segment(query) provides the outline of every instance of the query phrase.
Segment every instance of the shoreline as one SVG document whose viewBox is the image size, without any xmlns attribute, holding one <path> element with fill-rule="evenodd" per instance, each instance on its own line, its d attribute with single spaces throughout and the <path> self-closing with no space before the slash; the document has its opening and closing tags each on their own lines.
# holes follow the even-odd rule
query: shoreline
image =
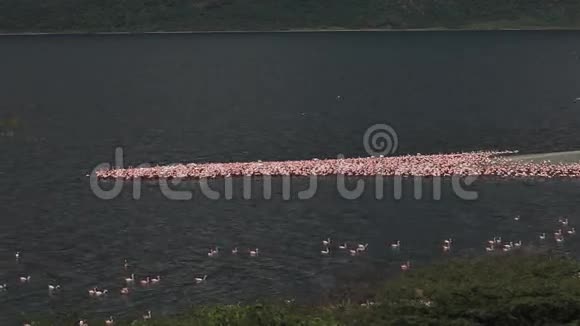
<svg viewBox="0 0 580 326">
<path fill-rule="evenodd" d="M 397 29 L 387 28 L 360 28 L 362 29 L 322 28 L 288 29 L 258 30 L 198 30 L 154 31 L 73 31 L 51 32 L 32 31 L 26 32 L 0 32 L 0 37 L 13 36 L 123 36 L 146 35 L 175 35 L 220 34 L 259 34 L 282 33 L 346 33 L 369 32 L 387 32 L 391 33 L 400 32 L 499 32 L 518 31 L 522 32 L 539 31 L 580 31 L 580 27 L 551 27 L 529 26 L 531 27 L 509 28 L 446 28 L 442 27 Z"/>
</svg>

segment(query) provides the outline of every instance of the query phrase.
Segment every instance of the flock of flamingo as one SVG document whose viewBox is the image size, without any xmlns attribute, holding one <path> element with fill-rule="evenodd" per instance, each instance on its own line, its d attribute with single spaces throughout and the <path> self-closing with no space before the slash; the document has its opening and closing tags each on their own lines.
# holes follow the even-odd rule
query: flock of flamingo
<svg viewBox="0 0 580 326">
<path fill-rule="evenodd" d="M 139 285 L 146 287 L 155 285 L 161 282 L 161 275 L 151 276 L 147 276 L 140 279 L 136 278 L 135 273 L 132 272 L 129 276 L 124 277 L 124 285 L 119 291 L 120 294 L 125 296 L 130 294 L 132 291 L 132 287 Z M 87 290 L 87 292 L 89 297 L 103 297 L 109 294 L 109 290 L 95 286 Z M 49 295 L 57 295 L 61 289 L 61 285 L 57 284 L 47 284 Z M 210 248 L 207 254 L 208 257 L 216 257 L 220 254 L 221 250 L 217 247 Z M 22 284 L 31 283 L 31 275 L 26 275 L 18 277 L 18 282 Z M 247 249 L 247 254 L 251 257 L 256 257 L 260 255 L 259 248 Z M 207 280 L 208 274 L 201 276 L 195 276 L 193 279 L 197 285 L 204 282 Z M 105 325 L 110 326 L 114 325 L 115 322 L 113 316 L 111 316 L 105 320 Z M 123 269 L 127 272 L 131 270 L 131 266 L 126 258 L 123 265 Z M 148 320 L 152 318 L 152 312 L 149 310 L 142 316 L 143 320 Z M 18 250 L 15 254 L 15 258 L 17 262 L 20 262 L 22 258 L 22 253 Z M 8 286 L 5 282 L 0 285 L 0 292 L 8 291 Z M 88 321 L 83 319 L 78 321 L 78 326 L 89 326 Z M 236 255 L 241 252 L 236 247 L 231 250 L 231 255 Z M 31 326 L 32 322 L 24 322 L 23 326 Z"/>
<path fill-rule="evenodd" d="M 352 256 L 356 256 L 366 252 L 369 245 L 368 243 L 358 243 L 353 245 L 346 242 L 338 243 L 329 237 L 320 241 L 323 248 L 319 251 L 322 256 L 329 256 L 333 250 L 344 251 Z M 160 283 L 162 279 L 160 275 L 152 276 L 148 276 L 137 279 L 135 274 L 131 269 L 129 262 L 125 260 L 123 266 L 123 270 L 127 273 L 131 272 L 128 276 L 124 277 L 124 285 L 119 291 L 120 294 L 126 296 L 132 292 L 132 287 L 139 285 L 145 287 L 152 286 Z M 507 252 L 522 247 L 522 241 L 504 241 L 501 236 L 495 236 L 486 242 L 485 250 L 488 252 L 500 251 Z M 557 221 L 559 226 L 557 230 L 553 232 L 554 240 L 558 243 L 564 242 L 566 237 L 572 236 L 576 234 L 575 228 L 570 225 L 568 218 L 564 217 L 560 217 Z M 103 297 L 109 294 L 109 290 L 94 286 L 86 291 L 90 297 Z M 443 252 L 449 252 L 452 248 L 454 241 L 451 237 L 443 240 L 441 244 L 441 248 Z M 386 247 L 393 251 L 399 251 L 402 246 L 401 240 L 397 240 L 386 244 Z M 211 258 L 222 255 L 222 251 L 216 245 L 207 251 L 207 256 Z M 58 294 L 61 288 L 60 284 L 48 284 L 48 290 L 50 295 Z M 250 257 L 258 257 L 260 254 L 259 248 L 254 248 L 243 251 Z M 18 283 L 27 283 L 31 282 L 31 275 L 23 275 L 18 278 Z M 408 260 L 400 265 L 400 269 L 404 272 L 411 269 L 411 261 Z M 196 284 L 204 283 L 207 279 L 208 275 L 198 276 L 193 278 Z M 112 326 L 115 322 L 113 316 L 111 316 L 103 322 L 108 326 Z M 230 250 L 231 255 L 237 255 L 243 253 L 236 246 Z M 149 309 L 142 317 L 145 320 L 152 319 L 152 314 Z M 15 252 L 15 260 L 19 263 L 22 258 L 21 252 Z M 548 238 L 546 233 L 541 233 L 538 237 L 540 241 L 544 241 Z M 87 320 L 78 320 L 78 326 L 88 326 Z M 0 291 L 7 291 L 8 287 L 6 283 L 0 285 Z M 514 221 L 520 221 L 521 217 L 518 215 L 513 218 Z M 23 326 L 31 326 L 31 322 L 25 322 Z"/>
<path fill-rule="evenodd" d="M 210 178 L 240 176 L 283 175 L 303 176 L 320 175 L 335 175 L 339 174 L 363 176 L 376 175 L 430 176 L 481 175 L 508 177 L 580 177 L 580 163 L 562 164 L 554 164 L 549 162 L 535 163 L 524 163 L 505 159 L 500 155 L 514 152 L 476 152 L 456 154 L 422 155 L 391 157 L 376 157 L 348 159 L 271 162 L 184 164 L 179 165 L 121 169 L 99 170 L 95 172 L 98 178 L 105 179 L 113 178 L 130 179 L 143 178 L 147 179 L 168 178 Z M 354 256 L 366 253 L 369 243 L 358 243 L 353 246 L 346 242 L 339 243 L 327 238 L 321 241 L 322 247 L 320 254 L 327 257 L 335 250 L 342 251 Z M 129 295 L 134 285 L 149 286 L 161 283 L 161 275 L 147 276 L 137 280 L 134 272 L 124 278 L 125 284 L 118 292 L 122 295 Z M 496 236 L 486 242 L 485 252 L 501 251 L 506 252 L 522 247 L 522 241 L 504 241 L 501 236 Z M 556 243 L 564 242 L 566 237 L 575 235 L 576 229 L 570 226 L 567 218 L 558 218 L 559 228 L 553 233 Z M 95 286 L 87 291 L 90 297 L 102 297 L 107 295 L 110 291 Z M 452 248 L 454 241 L 450 238 L 442 241 L 441 248 L 443 252 L 449 252 Z M 207 253 L 207 257 L 217 257 L 223 254 L 218 247 L 213 247 Z M 401 240 L 386 244 L 392 251 L 401 250 Z M 51 294 L 58 292 L 62 288 L 57 284 L 49 284 L 48 289 Z M 252 258 L 260 255 L 259 247 L 245 251 Z M 399 266 L 402 271 L 411 270 L 411 261 L 407 260 Z M 28 275 L 19 277 L 19 283 L 30 283 L 31 277 Z M 194 277 L 194 281 L 198 284 L 206 281 L 207 275 Z M 111 315 L 104 323 L 109 326 L 114 325 L 114 320 Z M 150 310 L 141 317 L 146 320 L 153 318 Z M 233 256 L 241 253 L 235 246 L 230 252 Z M 541 241 L 548 240 L 545 232 L 538 235 Z M 88 321 L 80 320 L 78 326 L 88 326 Z M 7 291 L 7 284 L 0 284 L 0 291 Z M 130 267 L 126 259 L 123 268 L 128 272 Z M 18 262 L 21 258 L 21 253 L 17 251 L 15 255 Z M 514 221 L 520 221 L 520 216 L 515 216 Z M 32 325 L 26 322 L 25 326 Z"/>
<path fill-rule="evenodd" d="M 326 159 L 322 160 L 316 159 L 298 161 L 242 162 L 227 163 L 177 164 L 178 165 L 128 168 L 102 169 L 93 171 L 98 179 L 164 179 L 177 178 L 192 179 L 221 178 L 241 176 L 320 176 L 335 175 L 358 176 L 405 176 L 442 177 L 458 175 L 463 176 L 536 177 L 550 178 L 561 177 L 580 177 L 580 163 L 526 162 L 508 159 L 503 155 L 517 153 L 512 151 L 484 151 L 478 152 L 451 154 L 423 155 L 419 154 L 402 156 Z"/>
</svg>

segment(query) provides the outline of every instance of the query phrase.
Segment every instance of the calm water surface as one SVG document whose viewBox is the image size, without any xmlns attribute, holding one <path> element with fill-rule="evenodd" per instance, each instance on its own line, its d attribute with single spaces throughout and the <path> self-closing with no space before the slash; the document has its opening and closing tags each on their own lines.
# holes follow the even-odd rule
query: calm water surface
<svg viewBox="0 0 580 326">
<path fill-rule="evenodd" d="M 479 191 L 479 200 L 463 201 L 454 196 L 448 183 L 444 182 L 441 201 L 432 200 L 427 189 L 422 200 L 413 200 L 413 182 L 406 181 L 402 200 L 395 200 L 388 188 L 382 201 L 374 199 L 373 179 L 365 179 L 368 191 L 356 201 L 340 198 L 334 177 L 322 179 L 314 199 L 297 200 L 296 192 L 307 187 L 308 180 L 294 180 L 292 200 L 283 200 L 280 180 L 274 180 L 272 200 L 260 199 L 260 180 L 253 180 L 255 195 L 250 200 L 242 199 L 240 182 L 234 182 L 234 199 L 209 200 L 197 188 L 192 201 L 168 201 L 154 184 L 143 185 L 141 200 L 133 200 L 129 183 L 119 197 L 104 201 L 93 196 L 86 175 L 99 163 L 112 161 L 116 146 L 125 150 L 125 164 L 226 161 L 277 160 L 365 155 L 362 139 L 365 129 L 376 123 L 389 123 L 399 133 L 399 154 L 502 149 L 517 149 L 527 152 L 568 150 L 580 148 L 580 106 L 571 102 L 580 95 L 580 32 L 432 32 L 424 33 L 319 33 L 111 36 L 0 37 L 0 117 L 4 123 L 13 117 L 19 121 L 12 137 L 0 137 L 0 283 L 8 282 L 9 290 L 0 294 L 0 324 L 14 323 L 31 314 L 41 315 L 80 310 L 88 316 L 139 316 L 150 308 L 155 315 L 171 314 L 196 304 L 295 298 L 301 302 L 317 301 L 326 293 L 351 282 L 365 282 L 374 275 L 397 275 L 400 263 L 410 258 L 417 266 L 445 258 L 439 247 L 441 240 L 452 236 L 456 241 L 451 255 L 484 254 L 483 242 L 496 234 L 532 247 L 552 248 L 576 256 L 580 253 L 580 243 L 572 237 L 557 247 L 552 239 L 541 244 L 537 234 L 557 229 L 556 216 L 569 215 L 572 224 L 579 223 L 580 182 L 571 180 L 513 180 L 479 179 L 470 189 Z M 137 276 L 162 275 L 160 285 L 137 289 L 124 299 L 117 292 L 128 274 L 121 268 L 126 257 Z M 320 241 L 328 236 L 340 241 L 369 243 L 369 252 L 355 258 L 335 250 L 328 258 L 320 255 Z M 107 288 L 113 293 L 102 299 L 88 298 L 87 289 L 94 286 Z M 228 254 L 233 245 L 243 250 L 260 247 L 260 257 Z M 61 283 L 63 291 L 52 298 L 47 292 L 47 283 Z M 392 253 L 384 244 L 399 239 L 403 244 L 400 253 Z M 225 251 L 220 257 L 207 258 L 208 247 L 217 245 Z M 208 274 L 207 283 L 196 285 L 192 277 Z M 30 274 L 32 282 L 20 286 L 17 277 Z M 23 251 L 20 264 L 13 259 L 16 250 Z M 223 188 L 221 180 L 212 185 Z"/>
</svg>

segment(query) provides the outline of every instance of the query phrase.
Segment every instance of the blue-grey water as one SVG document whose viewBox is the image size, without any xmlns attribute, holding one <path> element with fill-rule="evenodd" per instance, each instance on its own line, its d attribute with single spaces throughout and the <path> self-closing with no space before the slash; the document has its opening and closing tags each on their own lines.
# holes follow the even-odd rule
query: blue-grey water
<svg viewBox="0 0 580 326">
<path fill-rule="evenodd" d="M 136 317 L 151 309 L 154 316 L 177 313 L 192 305 L 294 298 L 299 302 L 311 302 L 344 285 L 398 274 L 399 265 L 408 259 L 416 266 L 458 255 L 483 255 L 485 241 L 498 234 L 507 240 L 522 240 L 526 247 L 554 249 L 575 256 L 580 255 L 580 244 L 573 236 L 557 246 L 550 234 L 558 227 L 557 216 L 569 216 L 571 226 L 579 221 L 580 182 L 575 180 L 518 180 L 480 179 L 467 188 L 478 192 L 478 200 L 466 201 L 455 196 L 447 179 L 443 182 L 441 200 L 432 200 L 430 180 L 424 181 L 423 199 L 413 199 L 413 181 L 405 180 L 402 200 L 393 199 L 393 180 L 386 180 L 384 199 L 375 200 L 374 179 L 365 179 L 367 190 L 358 200 L 341 198 L 334 178 L 321 179 L 314 199 L 298 200 L 297 193 L 308 186 L 307 179 L 293 179 L 290 200 L 283 198 L 280 178 L 273 180 L 272 199 L 262 199 L 260 179 L 251 181 L 255 190 L 251 199 L 243 199 L 241 180 L 234 180 L 233 198 L 213 200 L 204 197 L 195 182 L 193 200 L 173 201 L 166 199 L 156 184 L 143 184 L 140 200 L 134 200 L 130 182 L 114 200 L 101 200 L 92 193 L 87 175 L 99 163 L 112 162 L 115 148 L 123 147 L 126 166 L 145 162 L 158 163 L 302 159 L 366 155 L 362 140 L 365 129 L 377 123 L 388 123 L 396 130 L 399 140 L 398 154 L 467 151 L 483 149 L 518 149 L 525 153 L 578 149 L 580 145 L 580 103 L 572 103 L 580 94 L 580 32 L 527 32 L 304 33 L 113 36 L 0 37 L 0 172 L 0 283 L 8 283 L 8 290 L 0 293 L 0 324 L 12 324 L 31 316 L 77 311 L 88 317 Z M 138 277 L 162 275 L 160 284 L 146 288 L 137 287 L 127 298 L 117 294 L 129 273 L 123 269 L 124 258 Z M 334 249 L 328 257 L 320 255 L 321 241 L 328 236 L 337 242 L 369 243 L 368 253 L 353 257 Z M 95 285 L 112 291 L 105 298 L 90 298 L 86 291 Z M 455 240 L 452 253 L 442 254 L 439 243 L 450 236 Z M 48 283 L 59 283 L 63 290 L 51 297 L 47 292 Z M 385 243 L 401 240 L 401 252 L 392 253 Z M 221 256 L 209 258 L 206 253 L 212 245 L 222 248 Z M 197 285 L 192 277 L 208 274 L 207 282 Z M 248 257 L 248 248 L 261 248 L 259 257 Z M 18 284 L 20 275 L 31 275 L 30 284 Z M 537 239 L 540 232 L 550 233 L 545 243 Z M 235 257 L 228 252 L 235 245 L 242 251 Z M 22 259 L 17 263 L 14 252 L 21 251 Z M 212 187 L 224 187 L 219 180 Z"/>
</svg>

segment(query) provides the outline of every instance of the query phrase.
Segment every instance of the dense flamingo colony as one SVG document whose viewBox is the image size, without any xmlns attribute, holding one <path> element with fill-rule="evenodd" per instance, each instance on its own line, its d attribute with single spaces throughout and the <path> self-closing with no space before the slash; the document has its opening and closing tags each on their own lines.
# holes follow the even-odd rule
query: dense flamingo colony
<svg viewBox="0 0 580 326">
<path fill-rule="evenodd" d="M 515 153 L 510 151 L 482 151 L 467 153 L 424 155 L 419 154 L 393 157 L 375 157 L 290 161 L 215 163 L 196 164 L 196 163 L 162 166 L 101 170 L 96 171 L 96 177 L 104 179 L 117 178 L 126 179 L 191 178 L 195 179 L 243 176 L 311 176 L 318 175 L 322 176 L 333 175 L 366 176 L 421 176 L 425 177 L 438 176 L 468 175 L 508 177 L 580 177 L 580 163 L 553 163 L 546 161 L 539 163 L 525 163 L 507 159 L 501 155 Z"/>
</svg>

